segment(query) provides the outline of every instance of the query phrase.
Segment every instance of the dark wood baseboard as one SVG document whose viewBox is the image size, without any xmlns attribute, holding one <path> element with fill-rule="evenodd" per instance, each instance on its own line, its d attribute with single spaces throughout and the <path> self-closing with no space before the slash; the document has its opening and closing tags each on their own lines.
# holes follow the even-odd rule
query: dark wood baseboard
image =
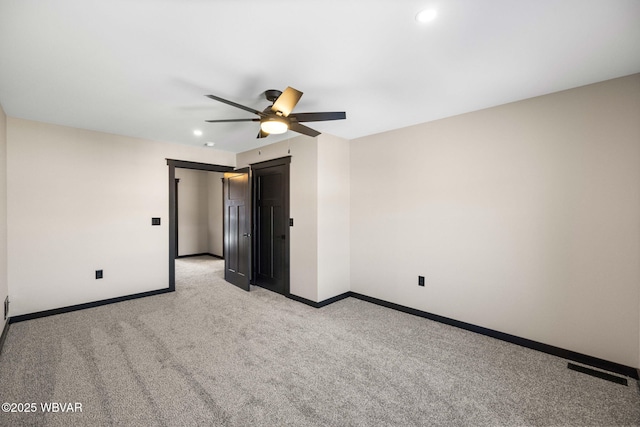
<svg viewBox="0 0 640 427">
<path fill-rule="evenodd" d="M 199 254 L 180 255 L 176 257 L 176 259 L 189 258 L 191 257 L 208 256 L 220 259 L 225 259 L 221 256 L 210 253 L 197 253 Z"/>
<path fill-rule="evenodd" d="M 65 313 L 116 303 L 129 300 L 173 292 L 173 290 L 169 288 L 164 288 L 156 290 L 134 294 L 118 297 L 97 301 L 80 304 L 32 313 L 11 317 L 7 323 L 14 323 Z"/>
<path fill-rule="evenodd" d="M 614 375 L 597 370 L 595 370 L 579 365 L 574 364 L 569 361 L 567 368 L 574 371 L 579 372 L 595 377 L 626 386 L 628 386 L 628 379 Z"/>
<path fill-rule="evenodd" d="M 291 299 L 305 304 L 315 308 L 321 308 L 328 305 L 346 298 L 350 297 L 352 293 L 351 292 L 347 292 L 336 296 L 320 302 L 316 302 L 296 295 L 290 294 L 285 295 Z"/>
<path fill-rule="evenodd" d="M 11 318 L 9 317 L 5 323 L 2 333 L 0 337 L 0 353 L 1 355 L 2 351 L 10 326 L 11 321 L 10 323 Z"/>
<path fill-rule="evenodd" d="M 573 351 L 564 349 L 524 338 L 445 317 L 404 306 L 353 292 L 349 295 L 358 299 L 403 312 L 432 320 L 470 331 L 515 344 L 562 358 L 626 376 L 637 380 L 640 379 L 639 370 L 635 368 Z"/>
</svg>

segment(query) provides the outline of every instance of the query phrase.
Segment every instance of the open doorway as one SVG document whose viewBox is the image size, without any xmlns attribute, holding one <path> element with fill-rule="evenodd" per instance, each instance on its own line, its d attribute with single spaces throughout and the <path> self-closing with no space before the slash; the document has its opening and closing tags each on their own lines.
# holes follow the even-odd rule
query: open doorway
<svg viewBox="0 0 640 427">
<path fill-rule="evenodd" d="M 221 279 L 224 268 L 223 249 L 223 201 L 222 194 L 223 172 L 206 171 L 181 168 L 176 168 L 175 172 L 176 194 L 176 268 L 176 286 L 181 289 L 194 288 L 199 286 L 212 284 L 217 278 Z"/>
<path fill-rule="evenodd" d="M 223 215 L 222 180 L 223 172 L 205 171 L 180 168 L 176 168 L 176 219 L 177 225 L 176 230 L 177 258 L 201 256 L 205 255 L 223 259 Z"/>
<path fill-rule="evenodd" d="M 197 230 L 186 228 L 181 231 L 178 226 L 179 217 L 185 215 L 184 211 L 181 215 L 178 203 L 178 197 L 185 197 L 184 191 L 181 191 L 180 184 L 188 175 L 190 180 L 201 183 L 197 185 L 192 185 L 189 191 L 198 194 L 197 186 L 203 187 L 204 183 L 214 178 L 206 176 L 198 176 L 191 173 L 195 171 L 216 172 L 220 173 L 232 171 L 233 167 L 177 160 L 167 159 L 167 163 L 169 167 L 169 290 L 174 292 L 176 280 L 176 259 L 180 253 L 194 255 L 208 254 L 211 247 L 215 251 L 219 251 L 216 247 L 215 242 L 209 243 L 209 232 L 202 232 L 200 236 L 196 236 Z M 195 219 L 208 209 L 208 196 L 207 204 L 199 203 L 199 207 L 191 208 L 194 212 L 188 213 Z M 194 227 L 203 229 L 209 225 L 198 225 Z M 192 221 L 193 223 L 204 223 L 201 221 Z M 176 184 L 176 178 L 181 180 Z M 215 255 L 224 256 L 224 253 Z M 183 178 L 178 178 L 177 174 Z M 206 247 L 206 251 L 201 250 Z M 183 235 L 186 231 L 187 235 Z"/>
</svg>

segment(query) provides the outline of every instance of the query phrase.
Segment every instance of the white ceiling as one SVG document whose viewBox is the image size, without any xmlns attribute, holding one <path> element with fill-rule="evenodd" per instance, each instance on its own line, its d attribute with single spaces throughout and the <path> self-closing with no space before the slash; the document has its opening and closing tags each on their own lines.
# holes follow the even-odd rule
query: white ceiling
<svg viewBox="0 0 640 427">
<path fill-rule="evenodd" d="M 318 130 L 350 139 L 640 72 L 640 0 L 269 0 L 0 0 L 0 103 L 8 116 L 12 116 L 123 135 L 202 146 L 208 140 L 216 143 L 215 148 L 238 152 L 297 135 L 293 132 L 256 141 L 257 123 L 206 124 L 205 119 L 244 118 L 252 114 L 203 97 L 212 94 L 261 110 L 269 104 L 261 93 L 290 86 L 305 92 L 294 112 L 323 111 L 347 111 L 347 120 L 308 124 Z M 430 24 L 419 24 L 413 17 L 427 6 L 437 9 L 438 17 Z M 196 138 L 192 130 L 201 129 L 205 135 Z"/>
</svg>

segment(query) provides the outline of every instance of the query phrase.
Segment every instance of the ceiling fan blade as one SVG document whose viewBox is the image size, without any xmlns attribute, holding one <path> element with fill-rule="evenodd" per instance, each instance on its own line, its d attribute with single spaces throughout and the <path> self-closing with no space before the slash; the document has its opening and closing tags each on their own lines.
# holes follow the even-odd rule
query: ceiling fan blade
<svg viewBox="0 0 640 427">
<path fill-rule="evenodd" d="M 254 109 L 225 99 L 218 97 L 214 95 L 204 95 L 207 97 L 214 100 L 233 106 L 258 115 L 261 117 L 265 116 L 265 113 L 262 112 Z"/>
<path fill-rule="evenodd" d="M 230 119 L 210 120 L 205 120 L 205 122 L 213 123 L 230 122 L 257 122 L 261 120 L 257 118 L 251 119 L 252 118 L 248 118 L 246 119 Z"/>
<path fill-rule="evenodd" d="M 256 138 L 261 139 L 259 138 L 264 138 L 268 136 L 269 136 L 269 134 L 265 132 L 261 129 L 260 130 Z"/>
<path fill-rule="evenodd" d="M 337 120 L 346 119 L 346 112 L 317 112 L 315 113 L 296 113 L 291 115 L 290 118 L 298 121 L 299 122 L 328 121 L 331 120 Z"/>
<path fill-rule="evenodd" d="M 320 135 L 321 133 L 313 129 L 293 121 L 290 124 L 289 129 L 302 134 L 313 137 Z"/>
<path fill-rule="evenodd" d="M 290 114 L 301 97 L 303 93 L 291 87 L 287 87 L 283 93 L 277 98 L 272 107 L 272 111 L 276 112 L 280 111 L 285 118 Z"/>
</svg>

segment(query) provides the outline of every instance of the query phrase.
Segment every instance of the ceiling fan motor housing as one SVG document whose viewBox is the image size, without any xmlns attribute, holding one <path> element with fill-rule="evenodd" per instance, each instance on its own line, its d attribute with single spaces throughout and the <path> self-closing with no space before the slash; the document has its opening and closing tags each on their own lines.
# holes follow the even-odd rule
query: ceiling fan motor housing
<svg viewBox="0 0 640 427">
<path fill-rule="evenodd" d="M 274 102 L 276 101 L 278 97 L 282 94 L 282 92 L 278 90 L 271 89 L 265 91 L 265 95 L 266 99 L 273 103 Z"/>
</svg>

